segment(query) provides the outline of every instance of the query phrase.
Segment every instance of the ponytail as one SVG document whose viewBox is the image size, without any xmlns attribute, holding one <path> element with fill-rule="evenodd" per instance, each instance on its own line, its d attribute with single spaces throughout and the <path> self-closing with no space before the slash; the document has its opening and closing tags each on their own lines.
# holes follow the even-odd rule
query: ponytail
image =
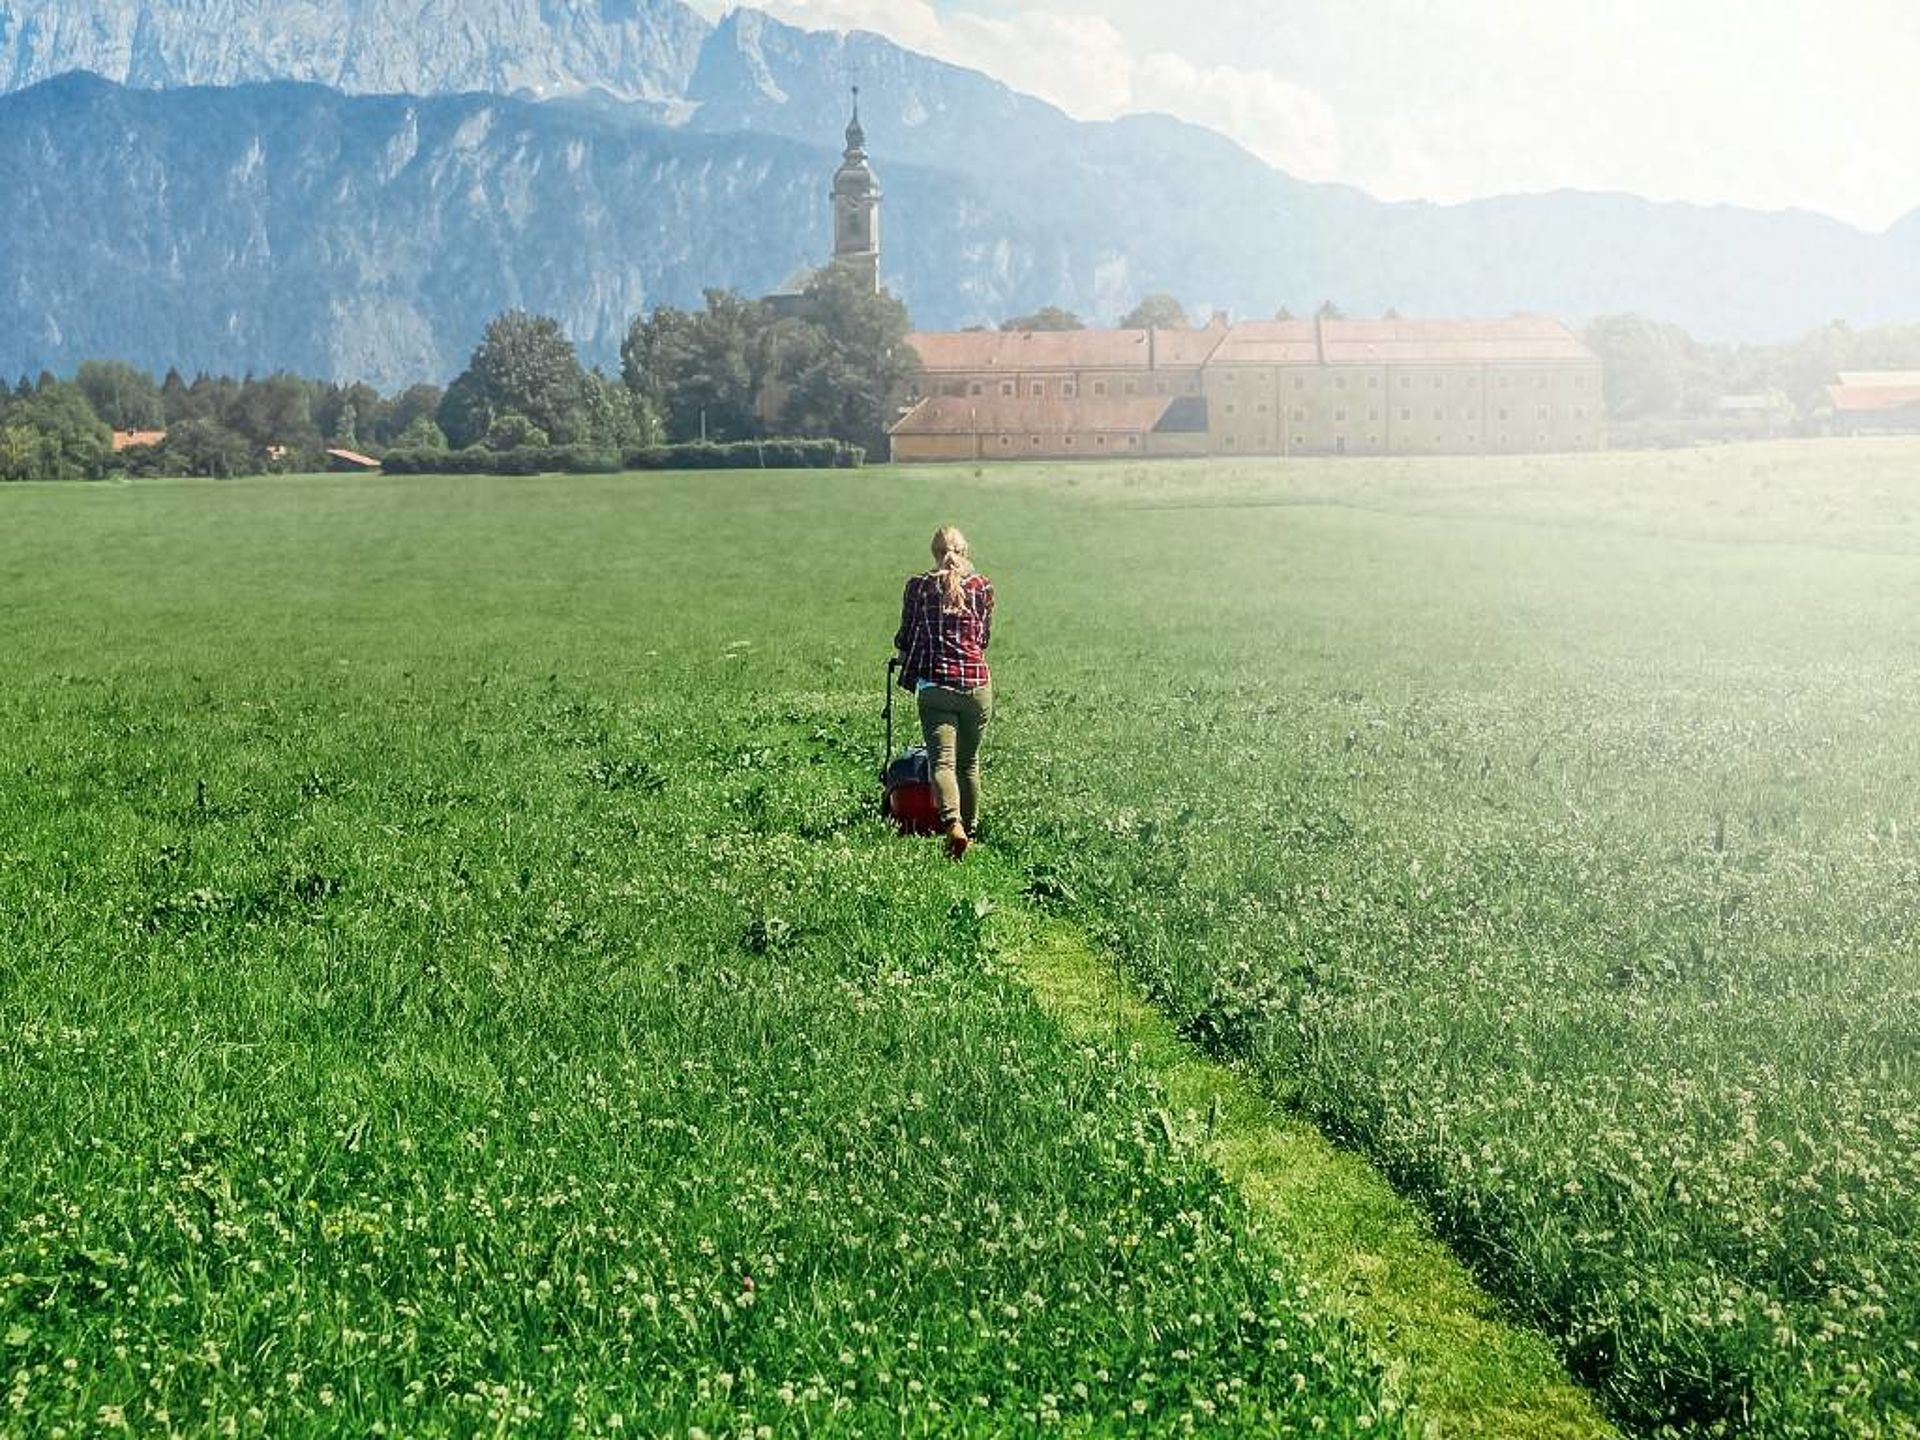
<svg viewBox="0 0 1920 1440">
<path fill-rule="evenodd" d="M 934 534 L 931 550 L 935 561 L 934 575 L 939 584 L 943 612 L 950 615 L 964 614 L 968 609 L 966 581 L 977 573 L 970 557 L 969 545 L 963 533 L 953 526 L 943 526 Z"/>
</svg>

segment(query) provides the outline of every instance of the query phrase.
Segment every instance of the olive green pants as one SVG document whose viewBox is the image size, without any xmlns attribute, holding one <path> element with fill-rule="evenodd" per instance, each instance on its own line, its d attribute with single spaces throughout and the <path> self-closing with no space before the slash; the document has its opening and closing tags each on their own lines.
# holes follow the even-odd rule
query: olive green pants
<svg viewBox="0 0 1920 1440">
<path fill-rule="evenodd" d="M 977 829 L 982 796 L 979 755 L 982 733 L 992 717 L 992 686 L 969 691 L 933 686 L 917 691 L 917 703 L 943 825 L 962 824 L 970 836 Z"/>
</svg>

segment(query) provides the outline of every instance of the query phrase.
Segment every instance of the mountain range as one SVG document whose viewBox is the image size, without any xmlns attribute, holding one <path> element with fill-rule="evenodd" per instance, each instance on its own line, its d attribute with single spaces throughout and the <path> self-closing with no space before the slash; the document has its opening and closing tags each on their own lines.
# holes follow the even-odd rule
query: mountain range
<svg viewBox="0 0 1920 1440">
<path fill-rule="evenodd" d="M 596 363 L 611 364 L 631 317 L 657 303 L 695 304 L 706 285 L 762 294 L 825 255 L 828 189 L 854 80 L 884 193 L 883 276 L 924 327 L 962 327 L 1054 303 L 1109 322 L 1146 292 L 1169 290 L 1197 308 L 1260 315 L 1335 301 L 1350 313 L 1594 315 L 1636 309 L 1713 339 L 1778 339 L 1836 319 L 1859 325 L 1920 319 L 1920 211 L 1878 236 L 1805 212 L 1772 213 L 1569 192 L 1442 205 L 1381 202 L 1351 188 L 1295 180 L 1217 134 L 1161 116 L 1086 123 L 984 76 L 914 54 L 875 35 L 805 31 L 741 9 L 714 25 L 677 0 L 129 0 L 0 0 L 0 346 L 0 373 L 68 368 L 90 355 L 226 371 L 286 369 L 390 385 L 457 372 L 489 317 L 514 305 L 556 315 Z"/>
</svg>

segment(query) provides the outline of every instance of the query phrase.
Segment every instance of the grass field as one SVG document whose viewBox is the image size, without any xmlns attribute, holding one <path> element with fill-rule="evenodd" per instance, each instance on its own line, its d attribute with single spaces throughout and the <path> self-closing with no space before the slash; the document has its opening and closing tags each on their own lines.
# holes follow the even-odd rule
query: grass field
<svg viewBox="0 0 1920 1440">
<path fill-rule="evenodd" d="M 518 480 L 345 479 L 0 490 L 0 1381 L 0 1429 L 297 1432 L 925 1433 L 1418 1430 L 1421 1396 L 1168 1117 L 1148 1066 L 1055 1024 L 1007 961 L 1040 912 L 1106 946 L 1180 1028 L 1375 1160 L 1628 1425 L 1649 1433 L 1904 1436 L 1920 1433 L 1919 817 L 1920 449 L 1858 444 L 1572 459 Z M 901 577 L 941 519 L 961 522 L 1002 590 L 986 854 L 956 870 L 871 819 L 880 675 Z"/>
</svg>

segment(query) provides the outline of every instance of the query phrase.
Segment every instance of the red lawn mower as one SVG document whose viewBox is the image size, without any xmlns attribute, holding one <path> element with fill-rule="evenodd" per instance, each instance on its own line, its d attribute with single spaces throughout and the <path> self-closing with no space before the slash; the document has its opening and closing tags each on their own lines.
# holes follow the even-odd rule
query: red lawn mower
<svg viewBox="0 0 1920 1440">
<path fill-rule="evenodd" d="M 895 676 L 902 663 L 897 655 L 888 665 L 885 714 L 886 739 L 881 777 L 884 791 L 882 814 L 904 834 L 929 836 L 943 833 L 936 789 L 932 782 L 930 762 L 925 745 L 913 745 L 897 756 L 894 752 L 894 704 L 896 692 Z"/>
</svg>

